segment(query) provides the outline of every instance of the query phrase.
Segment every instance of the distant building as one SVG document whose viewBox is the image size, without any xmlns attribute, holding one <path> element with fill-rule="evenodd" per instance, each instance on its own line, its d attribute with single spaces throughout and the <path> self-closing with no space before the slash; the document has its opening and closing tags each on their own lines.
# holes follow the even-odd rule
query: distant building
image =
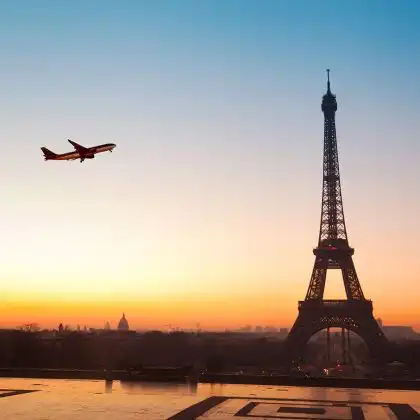
<svg viewBox="0 0 420 420">
<path fill-rule="evenodd" d="M 391 340 L 401 340 L 420 339 L 420 336 L 415 332 L 411 326 L 383 326 L 382 329 L 386 337 Z"/>
<path fill-rule="evenodd" d="M 269 333 L 277 333 L 278 331 L 278 329 L 276 327 L 272 326 L 267 326 L 265 327 L 264 328 L 264 332 Z"/>
<path fill-rule="evenodd" d="M 252 326 L 250 325 L 246 325 L 238 329 L 238 332 L 245 332 L 247 333 L 252 332 Z"/>
<path fill-rule="evenodd" d="M 127 320 L 125 316 L 125 313 L 123 313 L 122 317 L 119 322 L 117 327 L 118 331 L 129 331 L 129 325 Z"/>
<path fill-rule="evenodd" d="M 385 326 L 380 318 L 377 318 L 377 322 L 380 327 L 385 335 L 389 340 L 408 340 L 412 339 L 416 340 L 420 339 L 420 335 L 415 332 L 411 326 Z"/>
</svg>

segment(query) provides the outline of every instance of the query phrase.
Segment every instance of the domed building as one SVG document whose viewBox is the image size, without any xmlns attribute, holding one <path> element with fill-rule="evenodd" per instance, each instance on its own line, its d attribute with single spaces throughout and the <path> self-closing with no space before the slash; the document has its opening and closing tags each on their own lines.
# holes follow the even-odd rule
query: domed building
<svg viewBox="0 0 420 420">
<path fill-rule="evenodd" d="M 129 325 L 127 320 L 125 316 L 125 313 L 123 313 L 122 317 L 119 322 L 117 327 L 118 331 L 129 331 Z"/>
</svg>

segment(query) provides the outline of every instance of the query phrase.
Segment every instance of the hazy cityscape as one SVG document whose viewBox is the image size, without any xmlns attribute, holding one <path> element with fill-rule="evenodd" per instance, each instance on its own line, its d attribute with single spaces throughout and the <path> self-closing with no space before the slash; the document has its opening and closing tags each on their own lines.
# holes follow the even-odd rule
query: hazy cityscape
<svg viewBox="0 0 420 420">
<path fill-rule="evenodd" d="M 0 367 L 6 375 L 13 374 L 12 368 L 74 369 L 106 370 L 110 372 L 115 370 L 124 371 L 141 367 L 170 368 L 189 367 L 196 378 L 204 372 L 245 374 L 277 373 L 289 373 L 300 376 L 301 372 L 313 376 L 377 377 L 420 379 L 420 335 L 409 326 L 383 326 L 381 319 L 376 320 L 393 348 L 393 355 L 384 366 L 372 366 L 368 347 L 357 334 L 349 333 L 349 343 L 343 346 L 342 329 L 334 328 L 330 331 L 322 331 L 312 337 L 300 365 L 288 366 L 287 360 L 283 359 L 281 351 L 290 329 L 270 326 L 245 326 L 237 330 L 209 331 L 200 328 L 183 330 L 169 325 L 166 331 L 131 330 L 125 312 L 113 329 L 108 320 L 101 329 L 78 326 L 74 328 L 60 323 L 55 330 L 41 329 L 37 324 L 26 324 L 17 329 L 0 331 Z"/>
<path fill-rule="evenodd" d="M 140 333 L 144 333 L 151 330 L 147 328 L 131 328 L 124 312 L 118 322 L 105 321 L 103 328 L 97 328 L 79 324 L 74 326 L 61 323 L 55 328 L 51 329 L 43 328 L 37 323 L 30 323 L 17 326 L 14 330 L 33 332 L 37 332 L 47 334 L 67 331 L 68 332 L 88 332 L 92 333 L 108 331 L 130 331 Z M 284 327 L 254 325 L 245 325 L 236 329 L 232 328 L 228 329 L 215 330 L 202 328 L 198 322 L 194 328 L 185 328 L 169 324 L 167 324 L 165 329 L 157 330 L 152 330 L 169 333 L 177 332 L 196 333 L 210 332 L 241 333 L 272 334 L 276 333 L 280 337 L 286 337 L 290 328 Z M 384 325 L 382 319 L 378 318 L 377 321 L 382 330 L 389 340 L 395 341 L 402 340 L 420 340 L 420 333 L 414 330 L 412 326 Z"/>
</svg>

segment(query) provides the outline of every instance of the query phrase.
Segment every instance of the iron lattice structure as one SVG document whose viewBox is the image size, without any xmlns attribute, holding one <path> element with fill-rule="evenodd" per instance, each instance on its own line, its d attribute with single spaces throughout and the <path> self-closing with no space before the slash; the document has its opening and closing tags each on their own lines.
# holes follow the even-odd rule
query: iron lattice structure
<svg viewBox="0 0 420 420">
<path fill-rule="evenodd" d="M 365 299 L 353 262 L 354 249 L 349 246 L 343 208 L 336 133 L 335 116 L 337 109 L 337 101 L 330 88 L 329 71 L 327 69 L 327 91 L 323 98 L 321 107 L 324 114 L 324 141 L 322 198 L 320 228 L 317 248 L 313 250 L 315 257 L 315 262 L 305 300 L 299 303 L 299 315 L 285 343 L 285 349 L 290 357 L 297 356 L 302 350 L 312 335 L 325 328 L 336 327 L 352 330 L 361 336 L 368 345 L 373 356 L 380 357 L 383 353 L 384 345 L 388 342 L 373 316 L 372 302 Z M 347 300 L 323 300 L 327 273 L 328 269 L 341 269 Z"/>
<path fill-rule="evenodd" d="M 328 70 L 327 92 L 323 98 L 321 107 L 324 114 L 324 143 L 322 200 L 320 228 L 318 246 L 314 251 L 316 258 L 309 286 L 305 300 L 322 300 L 324 295 L 327 269 L 341 269 L 348 300 L 363 300 L 364 296 L 359 282 L 352 258 L 354 250 L 349 247 L 343 208 L 339 167 L 335 120 L 335 113 L 337 109 L 336 97 L 331 93 L 329 75 Z"/>
</svg>

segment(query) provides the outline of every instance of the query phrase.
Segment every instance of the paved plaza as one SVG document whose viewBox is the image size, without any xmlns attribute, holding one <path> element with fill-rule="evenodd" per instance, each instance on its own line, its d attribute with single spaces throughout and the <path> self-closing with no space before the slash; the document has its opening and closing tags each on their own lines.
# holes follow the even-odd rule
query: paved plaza
<svg viewBox="0 0 420 420">
<path fill-rule="evenodd" d="M 114 420 L 136 419 L 149 420 L 238 419 L 242 419 L 341 420 L 382 420 L 420 420 L 420 391 L 363 390 L 347 389 L 238 385 L 215 385 L 203 384 L 199 386 L 125 383 L 115 382 L 111 384 L 99 381 L 14 379 L 1 379 L 0 384 L 0 411 L 2 420 L 28 419 L 41 420 L 59 419 Z"/>
<path fill-rule="evenodd" d="M 314 419 L 333 420 L 339 419 L 352 420 L 375 419 L 420 419 L 420 405 L 416 408 L 409 404 L 405 404 L 378 402 L 318 400 L 278 398 L 219 397 L 213 396 L 171 417 L 170 420 L 209 419 L 247 418 L 252 419 Z"/>
</svg>

